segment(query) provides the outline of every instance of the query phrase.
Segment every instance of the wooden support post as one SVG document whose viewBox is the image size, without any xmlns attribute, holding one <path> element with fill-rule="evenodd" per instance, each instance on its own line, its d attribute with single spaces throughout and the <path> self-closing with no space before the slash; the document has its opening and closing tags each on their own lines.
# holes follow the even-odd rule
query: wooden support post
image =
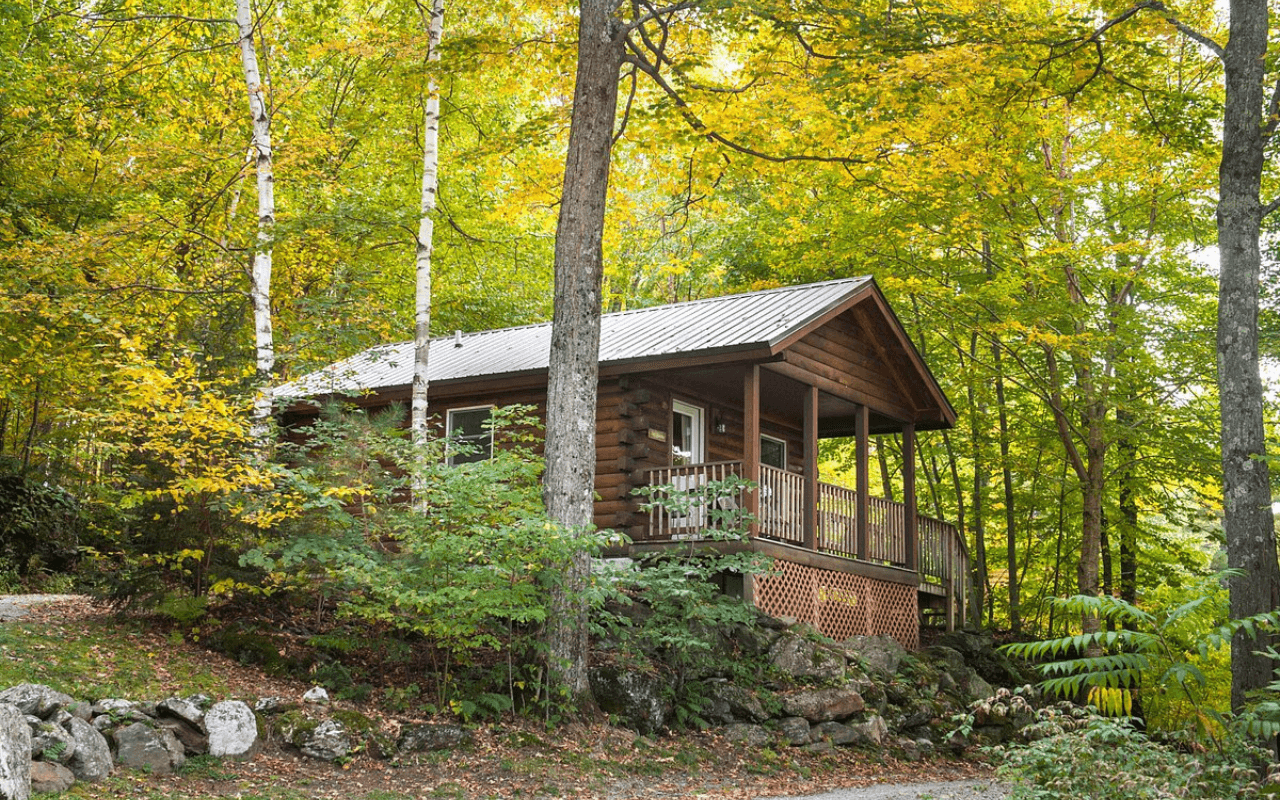
<svg viewBox="0 0 1280 800">
<path fill-rule="evenodd" d="M 905 549 L 905 569 L 919 572 L 919 547 L 918 514 L 916 494 L 915 451 L 915 428 L 913 423 L 909 423 L 903 427 L 902 435 L 904 523 Z"/>
<path fill-rule="evenodd" d="M 818 389 L 811 385 L 806 387 L 804 407 L 804 478 L 803 523 L 804 547 L 813 550 L 817 550 L 817 512 L 819 499 L 818 476 Z"/>
<path fill-rule="evenodd" d="M 870 495 L 869 478 L 869 408 L 865 405 L 859 405 L 857 409 L 855 430 L 856 436 L 856 460 L 857 482 L 856 539 L 856 557 L 860 560 L 867 560 L 869 551 L 869 499 Z"/>
<path fill-rule="evenodd" d="M 745 493 L 745 509 L 753 518 L 758 519 L 760 510 L 759 496 L 760 466 L 760 366 L 751 365 L 746 368 L 744 379 L 744 428 L 743 457 L 744 479 L 757 485 L 756 490 Z M 753 522 L 749 527 L 749 536 L 754 537 L 759 534 L 759 522 Z"/>
</svg>

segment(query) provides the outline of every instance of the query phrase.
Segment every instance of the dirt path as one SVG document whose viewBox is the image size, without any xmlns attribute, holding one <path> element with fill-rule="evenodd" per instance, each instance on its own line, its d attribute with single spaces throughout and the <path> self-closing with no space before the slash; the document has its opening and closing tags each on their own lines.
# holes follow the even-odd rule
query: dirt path
<svg viewBox="0 0 1280 800">
<path fill-rule="evenodd" d="M 990 780 L 962 780 L 952 781 L 874 786 L 836 790 L 830 792 L 800 796 L 762 798 L 758 800 L 1006 800 L 1010 795 L 1010 787 Z"/>
</svg>

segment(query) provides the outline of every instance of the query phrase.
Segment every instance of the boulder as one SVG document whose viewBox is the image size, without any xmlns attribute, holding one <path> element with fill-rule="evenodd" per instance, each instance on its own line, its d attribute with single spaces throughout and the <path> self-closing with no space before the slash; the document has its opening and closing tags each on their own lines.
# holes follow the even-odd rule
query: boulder
<svg viewBox="0 0 1280 800">
<path fill-rule="evenodd" d="M 736 723 L 725 727 L 725 737 L 730 741 L 755 747 L 766 745 L 772 740 L 768 731 L 760 725 L 745 723 Z"/>
<path fill-rule="evenodd" d="M 712 704 L 712 715 L 720 718 L 712 721 L 726 723 L 737 721 L 760 723 L 768 719 L 769 715 L 754 694 L 748 690 L 731 683 L 719 682 L 710 685 L 708 693 Z"/>
<path fill-rule="evenodd" d="M 71 771 L 61 764 L 40 761 L 36 761 L 31 764 L 31 788 L 33 792 L 38 794 L 59 793 L 67 791 L 74 785 L 75 777 Z"/>
<path fill-rule="evenodd" d="M 896 674 L 906 654 L 905 649 L 890 636 L 854 636 L 847 640 L 843 644 L 847 652 L 854 657 L 870 671 L 880 675 L 892 675 Z"/>
<path fill-rule="evenodd" d="M 183 721 L 198 731 L 203 731 L 204 713 L 200 706 L 187 699 L 172 697 L 157 703 L 157 718 L 170 718 Z"/>
<path fill-rule="evenodd" d="M 328 704 L 330 701 L 329 694 L 325 688 L 318 686 L 314 686 L 302 695 L 302 700 L 305 702 L 319 704 Z"/>
<path fill-rule="evenodd" d="M 0 800 L 27 800 L 31 793 L 31 732 L 24 713 L 15 706 L 7 703 L 0 703 Z"/>
<path fill-rule="evenodd" d="M 32 759 L 67 764 L 73 757 L 76 745 L 74 739 L 68 730 L 59 725 L 52 722 L 41 721 L 31 727 L 32 735 L 32 744 L 31 755 Z"/>
<path fill-rule="evenodd" d="M 803 691 L 781 697 L 783 710 L 788 716 L 803 717 L 812 723 L 817 723 L 842 719 L 864 710 L 865 704 L 860 694 L 855 689 L 837 687 Z"/>
<path fill-rule="evenodd" d="M 78 717 L 69 720 L 67 728 L 76 745 L 72 758 L 67 764 L 77 780 L 88 782 L 95 782 L 110 775 L 113 763 L 112 756 L 108 742 L 98 730 Z"/>
<path fill-rule="evenodd" d="M 470 732 L 458 725 L 438 724 L 427 723 L 404 726 L 397 744 L 397 750 L 401 753 L 409 753 L 450 749 L 471 744 L 474 738 Z"/>
<path fill-rule="evenodd" d="M 888 733 L 888 727 L 884 719 L 878 715 L 872 714 L 864 722 L 848 724 L 849 729 L 853 737 L 849 743 L 856 746 L 877 747 L 881 746 Z"/>
<path fill-rule="evenodd" d="M 56 711 L 75 702 L 73 698 L 66 694 L 55 690 L 45 685 L 25 683 L 0 691 L 0 703 L 7 703 L 16 707 L 24 714 L 34 715 L 44 719 L 49 717 Z"/>
<path fill-rule="evenodd" d="M 91 709 L 94 716 L 105 714 L 115 715 L 122 717 L 127 714 L 137 711 L 138 704 L 130 700 L 110 698 L 99 700 L 93 704 Z"/>
<path fill-rule="evenodd" d="M 92 721 L 92 705 L 84 701 L 76 701 L 66 707 L 68 713 L 86 722 Z"/>
<path fill-rule="evenodd" d="M 186 755 L 193 756 L 208 754 L 209 749 L 209 740 L 207 735 L 184 721 L 175 719 L 162 719 L 157 722 L 158 726 L 171 731 L 183 747 Z"/>
<path fill-rule="evenodd" d="M 783 741 L 790 745 L 802 745 L 811 741 L 811 727 L 809 721 L 801 717 L 785 717 L 778 722 L 778 731 Z"/>
<path fill-rule="evenodd" d="M 603 665 L 589 669 L 589 678 L 592 691 L 602 711 L 608 714 L 616 715 L 623 725 L 644 734 L 652 734 L 662 730 L 671 711 L 670 704 L 665 695 L 665 683 L 657 674 L 624 668 L 614 665 Z"/>
<path fill-rule="evenodd" d="M 208 736 L 208 753 L 216 757 L 241 759 L 251 757 L 256 751 L 259 745 L 257 719 L 253 712 L 245 702 L 233 700 L 220 702 L 213 705 L 204 716 L 204 726 Z"/>
<path fill-rule="evenodd" d="M 304 754 L 314 758 L 331 761 L 344 757 L 352 751 L 354 745 L 348 731 L 340 722 L 330 719 L 322 722 L 309 732 L 302 741 L 300 748 Z"/>
<path fill-rule="evenodd" d="M 769 660 L 773 667 L 784 673 L 794 677 L 826 681 L 842 680 L 845 676 L 845 657 L 842 653 L 795 634 L 787 634 L 778 638 L 769 649 Z"/>
<path fill-rule="evenodd" d="M 185 754 L 182 746 L 169 730 L 154 728 L 142 722 L 137 722 L 116 730 L 113 735 L 116 743 L 116 762 L 123 766 L 146 771 L 158 775 L 170 774 L 185 763 Z"/>
<path fill-rule="evenodd" d="M 970 631 L 953 631 L 945 634 L 939 638 L 937 643 L 960 653 L 963 657 L 966 664 L 977 672 L 985 682 L 995 687 L 1013 688 L 1024 684 L 1027 679 L 1022 670 L 1007 656 L 996 648 L 994 640 L 989 634 Z"/>
<path fill-rule="evenodd" d="M 812 726 L 810 735 L 813 742 L 828 741 L 834 745 L 842 745 L 849 744 L 855 741 L 856 736 L 850 727 L 839 722 L 829 721 Z"/>
</svg>

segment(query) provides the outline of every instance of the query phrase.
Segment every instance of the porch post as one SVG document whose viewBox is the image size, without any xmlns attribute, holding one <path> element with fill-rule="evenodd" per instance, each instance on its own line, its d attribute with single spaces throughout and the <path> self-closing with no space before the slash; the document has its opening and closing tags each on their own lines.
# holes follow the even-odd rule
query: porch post
<svg viewBox="0 0 1280 800">
<path fill-rule="evenodd" d="M 905 567 L 912 571 L 919 571 L 919 562 L 918 558 L 919 546 L 916 489 L 915 456 L 915 423 L 908 423 L 902 430 L 903 476 L 904 481 L 903 494 L 904 503 Z"/>
<path fill-rule="evenodd" d="M 760 403 L 759 393 L 760 369 L 759 365 L 751 365 L 746 368 L 744 379 L 744 430 L 743 455 L 744 479 L 757 485 L 757 490 L 745 493 L 744 502 L 745 509 L 754 519 L 758 520 L 760 508 L 758 486 L 760 479 L 760 423 L 759 419 Z M 754 537 L 759 535 L 759 524 L 757 520 L 749 525 L 749 536 Z"/>
<path fill-rule="evenodd" d="M 856 557 L 860 560 L 867 560 L 869 551 L 869 533 L 868 529 L 869 513 L 869 408 L 864 404 L 857 407 L 855 432 L 856 436 L 857 506 L 856 515 Z"/>
<path fill-rule="evenodd" d="M 803 524 L 804 547 L 813 550 L 817 550 L 817 513 L 819 498 L 818 471 L 818 389 L 810 384 L 806 389 L 804 401 L 804 474 Z"/>
</svg>

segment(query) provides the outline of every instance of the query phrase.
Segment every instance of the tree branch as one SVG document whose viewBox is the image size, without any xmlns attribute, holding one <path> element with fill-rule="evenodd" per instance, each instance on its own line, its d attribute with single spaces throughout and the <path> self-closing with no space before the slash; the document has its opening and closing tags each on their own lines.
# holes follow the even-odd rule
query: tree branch
<svg viewBox="0 0 1280 800">
<path fill-rule="evenodd" d="M 646 2 L 644 4 L 648 12 L 622 27 L 620 33 L 626 36 L 650 22 L 662 17 L 684 10 L 688 10 L 701 5 L 700 0 L 685 0 L 665 7 L 656 8 Z"/>
<path fill-rule="evenodd" d="M 867 159 L 840 156 L 824 156 L 808 154 L 794 154 L 778 155 L 766 153 L 738 143 L 717 132 L 710 130 L 694 112 L 685 100 L 667 81 L 661 74 L 657 67 L 647 60 L 629 37 L 625 42 L 632 54 L 624 58 L 624 63 L 629 63 L 649 76 L 666 95 L 673 100 L 679 112 L 693 129 L 707 139 L 722 145 L 740 153 L 774 163 L 805 162 L 840 164 L 867 164 Z"/>
</svg>

